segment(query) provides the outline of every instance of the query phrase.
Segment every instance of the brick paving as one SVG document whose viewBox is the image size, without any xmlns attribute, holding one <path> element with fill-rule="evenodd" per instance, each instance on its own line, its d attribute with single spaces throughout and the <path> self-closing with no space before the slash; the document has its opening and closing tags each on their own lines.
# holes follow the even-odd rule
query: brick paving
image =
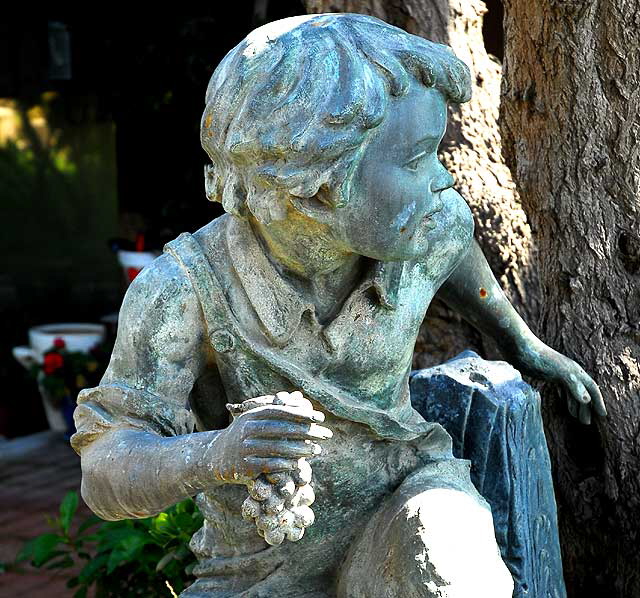
<svg viewBox="0 0 640 598">
<path fill-rule="evenodd" d="M 59 433 L 49 431 L 16 440 L 0 442 L 0 562 L 10 564 L 26 540 L 51 530 L 46 521 L 47 515 L 56 515 L 62 498 L 70 489 L 79 491 L 81 475 L 79 458 L 70 447 L 67 440 Z M 0 598 L 70 598 L 74 591 L 66 588 L 68 570 L 58 571 L 38 570 L 24 562 L 17 573 L 10 565 L 8 572 L 0 575 Z M 88 508 L 80 501 L 80 519 L 89 514 Z"/>
</svg>

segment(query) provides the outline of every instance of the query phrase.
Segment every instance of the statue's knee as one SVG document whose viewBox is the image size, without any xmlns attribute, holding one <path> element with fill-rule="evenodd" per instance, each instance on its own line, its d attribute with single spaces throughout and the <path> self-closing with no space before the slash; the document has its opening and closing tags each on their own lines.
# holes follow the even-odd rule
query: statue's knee
<svg viewBox="0 0 640 598">
<path fill-rule="evenodd" d="M 421 493 L 407 502 L 403 515 L 419 539 L 422 550 L 416 558 L 430 568 L 431 584 L 436 585 L 441 593 L 449 598 L 461 598 L 470 596 L 492 598 L 510 597 L 513 589 L 513 581 L 500 555 L 495 536 L 492 515 L 486 504 L 479 502 L 477 498 L 466 493 L 445 488 L 437 488 Z"/>
<path fill-rule="evenodd" d="M 487 506 L 476 497 L 460 491 L 446 488 L 433 488 L 408 496 L 395 497 L 377 514 L 351 549 L 341 576 L 338 596 L 347 598 L 406 597 L 404 596 L 459 598 L 510 598 L 513 587 L 512 579 L 500 556 L 494 534 L 491 514 Z"/>
</svg>

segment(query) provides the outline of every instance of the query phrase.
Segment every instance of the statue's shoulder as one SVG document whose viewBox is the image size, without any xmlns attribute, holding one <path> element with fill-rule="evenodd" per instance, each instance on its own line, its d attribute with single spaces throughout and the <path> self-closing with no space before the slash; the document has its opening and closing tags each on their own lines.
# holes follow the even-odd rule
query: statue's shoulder
<svg viewBox="0 0 640 598">
<path fill-rule="evenodd" d="M 121 310 L 121 314 L 134 314 L 141 316 L 173 309 L 173 304 L 178 305 L 185 302 L 193 293 L 191 287 L 190 281 L 181 267 L 170 255 L 163 253 L 141 271 L 132 282 L 127 290 Z"/>
<path fill-rule="evenodd" d="M 174 275 L 176 268 L 181 269 L 184 275 L 188 275 L 189 269 L 208 269 L 211 262 L 219 261 L 225 245 L 225 233 L 228 222 L 229 216 L 225 214 L 213 220 L 193 233 L 182 233 L 175 239 L 169 242 L 165 246 L 162 257 L 157 259 L 153 264 L 159 270 L 167 275 Z"/>
<path fill-rule="evenodd" d="M 199 320 L 200 316 L 198 300 L 187 274 L 178 262 L 170 254 L 164 253 L 140 271 L 128 288 L 119 312 L 118 337 L 129 338 L 146 338 L 149 343 L 164 336 L 164 332 L 179 322 L 181 327 L 200 327 Z"/>
<path fill-rule="evenodd" d="M 192 277 L 189 272 L 189 267 L 197 263 L 199 268 L 208 268 L 208 256 L 221 246 L 227 219 L 225 215 L 212 221 L 194 233 L 183 233 L 166 245 L 163 253 L 141 271 L 131 284 L 127 292 L 123 306 L 125 310 L 137 314 L 159 310 L 172 310 L 174 305 L 182 305 L 196 300 Z"/>
</svg>

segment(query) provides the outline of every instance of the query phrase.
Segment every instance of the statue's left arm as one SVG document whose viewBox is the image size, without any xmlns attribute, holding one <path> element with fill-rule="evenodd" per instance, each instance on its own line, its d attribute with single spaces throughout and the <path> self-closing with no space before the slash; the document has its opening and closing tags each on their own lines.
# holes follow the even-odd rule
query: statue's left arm
<svg viewBox="0 0 640 598">
<path fill-rule="evenodd" d="M 590 406 L 598 415 L 605 416 L 606 410 L 599 388 L 589 375 L 576 362 L 552 349 L 537 338 L 511 304 L 495 278 L 478 244 L 474 240 L 469 250 L 461 262 L 440 289 L 437 296 L 454 309 L 479 330 L 491 337 L 496 341 L 509 361 L 525 373 L 535 377 L 561 383 L 567 391 L 570 412 L 584 423 L 591 423 Z"/>
</svg>

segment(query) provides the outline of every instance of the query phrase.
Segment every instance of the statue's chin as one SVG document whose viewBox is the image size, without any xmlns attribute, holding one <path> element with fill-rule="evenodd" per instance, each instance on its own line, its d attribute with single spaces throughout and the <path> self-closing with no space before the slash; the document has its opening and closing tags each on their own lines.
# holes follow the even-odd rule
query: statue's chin
<svg viewBox="0 0 640 598">
<path fill-rule="evenodd" d="M 425 255 L 430 245 L 424 233 L 417 231 L 410 241 L 406 241 L 394 247 L 388 247 L 383 250 L 372 251 L 361 254 L 367 257 L 384 262 L 397 262 L 417 260 Z"/>
</svg>

